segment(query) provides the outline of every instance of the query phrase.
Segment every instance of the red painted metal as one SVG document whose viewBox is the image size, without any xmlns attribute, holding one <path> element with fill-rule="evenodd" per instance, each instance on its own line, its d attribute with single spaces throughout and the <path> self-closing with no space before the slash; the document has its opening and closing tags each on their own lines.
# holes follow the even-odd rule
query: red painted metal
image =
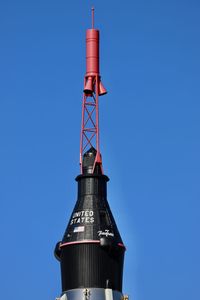
<svg viewBox="0 0 200 300">
<path fill-rule="evenodd" d="M 99 244 L 100 242 L 100 240 L 83 240 L 81 241 L 76 241 L 64 243 L 62 244 L 61 242 L 59 246 L 60 248 L 70 245 L 79 244 L 88 243 L 86 244 L 93 243 Z M 124 244 L 122 243 L 118 243 L 118 246 L 124 248 L 126 251 L 126 248 Z"/>
<path fill-rule="evenodd" d="M 88 29 L 86 32 L 86 77 L 91 76 L 99 75 L 99 31 L 95 29 Z"/>
<path fill-rule="evenodd" d="M 77 244 L 82 244 L 87 243 L 87 244 L 91 243 L 95 244 L 93 243 L 98 243 L 96 244 L 100 243 L 100 240 L 84 240 L 80 241 L 69 242 L 61 244 L 60 243 L 60 248 L 64 247 L 65 246 Z"/>
<path fill-rule="evenodd" d="M 99 66 L 99 30 L 94 29 L 94 8 L 92 8 L 92 29 L 88 29 L 86 32 L 86 72 L 84 80 L 84 87 L 82 105 L 82 120 L 81 127 L 80 150 L 80 160 L 81 174 L 82 172 L 82 165 L 83 155 L 90 147 L 94 147 L 97 152 L 93 168 L 94 171 L 96 163 L 99 163 L 102 167 L 102 161 L 100 152 L 99 133 L 99 97 L 107 93 L 107 92 L 101 81 Z"/>
</svg>

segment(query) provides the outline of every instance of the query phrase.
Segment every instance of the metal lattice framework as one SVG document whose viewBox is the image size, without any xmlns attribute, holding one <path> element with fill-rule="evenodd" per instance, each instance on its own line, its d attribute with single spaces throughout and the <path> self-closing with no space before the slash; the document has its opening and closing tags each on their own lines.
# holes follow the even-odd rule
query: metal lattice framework
<svg viewBox="0 0 200 300">
<path fill-rule="evenodd" d="M 99 83 L 99 76 L 97 76 L 96 75 L 94 84 L 95 88 L 95 92 L 92 93 L 88 95 L 84 93 L 83 95 L 82 110 L 82 119 L 81 130 L 80 151 L 80 159 L 81 173 L 82 171 L 82 161 L 84 152 L 86 152 L 89 148 L 93 147 L 95 148 L 97 152 L 95 161 L 94 166 L 95 168 L 95 164 L 98 163 L 102 164 L 99 146 L 99 97 L 98 93 L 99 93 L 98 89 Z M 86 80 L 85 78 L 85 82 L 86 84 Z"/>
</svg>

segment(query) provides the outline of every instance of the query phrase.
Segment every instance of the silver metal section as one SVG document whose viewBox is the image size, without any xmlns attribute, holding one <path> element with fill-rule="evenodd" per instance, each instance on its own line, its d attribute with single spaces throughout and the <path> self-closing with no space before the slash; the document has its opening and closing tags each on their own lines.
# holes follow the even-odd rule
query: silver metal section
<svg viewBox="0 0 200 300">
<path fill-rule="evenodd" d="M 83 300 L 90 300 L 90 297 L 91 293 L 89 289 L 84 289 L 83 294 Z"/>
<path fill-rule="evenodd" d="M 112 290 L 113 289 L 94 288 L 85 288 L 83 289 L 75 289 L 64 292 L 61 298 L 58 298 L 58 300 L 122 300 L 123 296 L 123 295 L 121 292 Z M 65 297 L 67 298 L 62 298 Z"/>
<path fill-rule="evenodd" d="M 106 300 L 114 300 L 113 297 L 113 293 L 112 289 L 107 289 L 109 288 L 105 289 L 105 296 Z"/>
<path fill-rule="evenodd" d="M 67 300 L 67 297 L 65 293 L 64 295 L 59 298 L 56 298 L 56 300 Z"/>
<path fill-rule="evenodd" d="M 122 300 L 129 300 L 129 296 L 127 295 L 123 295 Z"/>
</svg>

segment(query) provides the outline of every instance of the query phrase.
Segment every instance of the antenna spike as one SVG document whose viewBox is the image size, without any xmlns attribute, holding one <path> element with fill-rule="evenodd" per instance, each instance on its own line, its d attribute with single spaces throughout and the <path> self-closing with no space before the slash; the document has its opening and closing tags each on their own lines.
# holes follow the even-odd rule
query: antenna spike
<svg viewBox="0 0 200 300">
<path fill-rule="evenodd" d="M 94 29 L 94 5 L 91 10 L 92 10 L 92 29 Z"/>
</svg>

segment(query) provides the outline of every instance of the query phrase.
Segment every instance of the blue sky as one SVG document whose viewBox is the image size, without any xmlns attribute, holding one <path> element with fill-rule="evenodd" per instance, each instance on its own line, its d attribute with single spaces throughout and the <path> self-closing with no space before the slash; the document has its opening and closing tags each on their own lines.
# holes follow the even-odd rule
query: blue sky
<svg viewBox="0 0 200 300">
<path fill-rule="evenodd" d="M 56 242 L 61 239 L 76 199 L 76 184 L 74 179 L 79 173 L 79 144 L 83 80 L 85 69 L 85 29 L 90 28 L 90 8 L 93 4 L 96 9 L 95 26 L 101 30 L 101 73 L 103 81 L 109 93 L 100 99 L 101 149 L 105 173 L 110 177 L 107 196 L 127 249 L 124 276 L 124 292 L 130 295 L 130 299 L 141 300 L 200 300 L 200 243 L 199 239 L 200 221 L 200 116 L 200 2 L 195 0 L 143 1 L 64 1 L 40 0 L 20 1 L 7 0 L 0 3 L 0 205 L 1 235 L 0 264 L 1 298 L 13 297 L 20 300 L 53 299 L 61 293 L 59 263 L 54 259 L 53 252 Z"/>
</svg>

